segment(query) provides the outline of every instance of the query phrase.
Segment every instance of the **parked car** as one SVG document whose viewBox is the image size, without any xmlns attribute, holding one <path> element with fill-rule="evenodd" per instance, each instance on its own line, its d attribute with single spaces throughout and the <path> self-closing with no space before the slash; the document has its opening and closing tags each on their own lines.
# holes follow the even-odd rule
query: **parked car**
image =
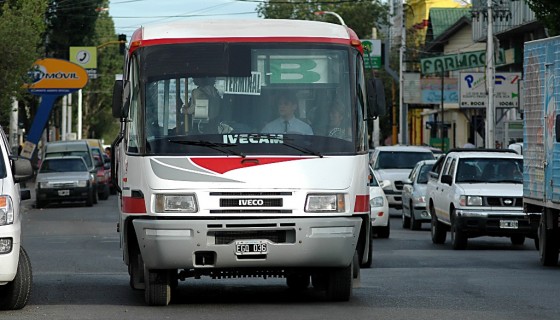
<svg viewBox="0 0 560 320">
<path fill-rule="evenodd" d="M 402 194 L 402 201 L 403 205 L 402 212 L 402 227 L 414 230 L 420 230 L 422 222 L 430 222 L 431 216 L 426 206 L 426 201 L 425 197 L 426 193 L 426 188 L 430 171 L 436 160 L 423 160 L 418 162 L 412 170 L 407 180 L 405 179 Z"/>
<path fill-rule="evenodd" d="M 79 156 L 83 158 L 89 171 L 93 174 L 95 181 L 94 179 L 93 187 L 96 192 L 93 201 L 94 205 L 98 201 L 97 189 L 97 169 L 101 164 L 95 161 L 93 156 L 94 152 L 86 140 L 72 140 L 70 141 L 55 141 L 47 143 L 44 149 L 43 160 L 50 157 L 75 156 Z"/>
<path fill-rule="evenodd" d="M 389 180 L 390 183 L 383 188 L 387 198 L 390 208 L 402 209 L 402 200 L 401 195 L 404 182 L 408 177 L 412 169 L 419 161 L 423 160 L 434 159 L 434 156 L 430 149 L 420 146 L 411 146 L 398 145 L 394 146 L 382 146 L 376 147 L 372 156 L 372 167 L 375 175 L 378 181 Z"/>
<path fill-rule="evenodd" d="M 110 186 L 111 180 L 110 171 L 110 167 L 107 169 L 104 162 L 103 155 L 99 156 L 96 154 L 94 154 L 94 160 L 96 163 L 97 170 L 96 174 L 97 178 L 97 191 L 99 199 L 103 200 L 107 200 L 110 194 Z"/>
<path fill-rule="evenodd" d="M 101 139 L 91 139 L 87 139 L 77 140 L 86 142 L 91 150 L 92 154 L 96 163 L 97 175 L 97 191 L 99 199 L 104 200 L 108 199 L 109 195 L 111 194 L 110 189 L 110 166 L 108 170 L 105 164 L 104 155 L 106 155 Z M 95 160 L 96 157 L 101 160 L 101 161 Z"/>
<path fill-rule="evenodd" d="M 369 196 L 371 218 L 372 234 L 377 236 L 379 238 L 389 238 L 390 234 L 390 222 L 388 202 L 382 187 L 390 183 L 389 181 L 378 182 L 378 181 L 373 173 L 373 170 L 370 166 L 370 177 L 369 186 L 370 198 Z"/>
<path fill-rule="evenodd" d="M 484 236 L 509 237 L 513 245 L 522 245 L 526 238 L 537 239 L 538 224 L 540 219 L 531 217 L 523 212 L 523 157 L 508 149 L 475 149 L 471 151 L 467 149 L 452 150 L 434 164 L 430 175 L 426 191 L 426 200 L 431 216 L 431 235 L 433 244 L 441 244 L 445 242 L 447 231 L 450 231 L 453 249 L 466 249 L 469 238 Z M 538 248 L 538 240 L 534 243 Z"/>
<path fill-rule="evenodd" d="M 79 201 L 84 201 L 87 206 L 92 206 L 97 193 L 94 188 L 95 176 L 88 168 L 82 157 L 78 156 L 65 156 L 63 157 L 50 157 L 43 160 L 39 169 L 36 179 L 36 208 L 42 208 L 48 204 L 54 202 Z"/>
<path fill-rule="evenodd" d="M 11 310 L 23 308 L 27 303 L 31 295 L 32 277 L 32 270 L 29 257 L 21 243 L 21 226 L 22 220 L 20 201 L 30 199 L 30 191 L 21 189 L 19 183 L 31 178 L 33 174 L 33 167 L 29 160 L 12 154 L 4 131 L 0 125 L 0 310 Z"/>
</svg>

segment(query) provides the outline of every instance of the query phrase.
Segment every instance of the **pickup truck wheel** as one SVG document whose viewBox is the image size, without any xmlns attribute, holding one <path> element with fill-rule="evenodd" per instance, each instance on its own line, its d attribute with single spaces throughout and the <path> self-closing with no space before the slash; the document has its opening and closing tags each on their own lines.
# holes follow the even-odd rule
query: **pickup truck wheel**
<svg viewBox="0 0 560 320">
<path fill-rule="evenodd" d="M 558 264 L 559 252 L 558 236 L 551 230 L 547 229 L 544 221 L 546 217 L 543 215 L 540 222 L 538 230 L 539 240 L 539 252 L 541 264 L 544 266 L 555 266 Z"/>
<path fill-rule="evenodd" d="M 388 218 L 387 226 L 380 227 L 376 227 L 377 229 L 377 234 L 378 238 L 382 238 L 385 239 L 389 238 L 390 234 L 390 218 Z"/>
<path fill-rule="evenodd" d="M 402 228 L 405 229 L 411 228 L 410 227 L 410 217 L 407 217 L 404 212 L 404 207 L 402 210 Z M 412 214 L 411 215 L 412 217 Z"/>
<path fill-rule="evenodd" d="M 415 216 L 411 211 L 410 222 L 410 226 L 411 230 L 420 230 L 421 228 L 421 221 L 418 221 L 415 217 Z"/>
<path fill-rule="evenodd" d="M 464 250 L 467 246 L 468 238 L 465 232 L 459 229 L 459 228 L 455 222 L 452 222 L 451 233 L 451 240 L 453 249 L 458 250 Z"/>
<path fill-rule="evenodd" d="M 32 267 L 28 256 L 23 247 L 20 247 L 18 265 L 15 278 L 9 283 L 0 287 L 0 310 L 13 310 L 22 309 L 27 303 L 31 294 L 32 276 Z"/>
<path fill-rule="evenodd" d="M 297 291 L 301 291 L 306 290 L 309 286 L 310 282 L 310 278 L 309 274 L 291 274 L 287 276 L 286 281 L 288 287 L 292 290 Z"/>
<path fill-rule="evenodd" d="M 153 306 L 164 306 L 168 305 L 171 299 L 171 278 L 169 270 L 149 270 L 145 267 L 145 300 L 148 305 Z"/>
<path fill-rule="evenodd" d="M 431 220 L 431 226 L 430 230 L 431 232 L 432 242 L 435 244 L 441 244 L 445 243 L 447 233 L 445 227 L 442 223 L 438 221 L 433 206 L 430 206 Z"/>
<path fill-rule="evenodd" d="M 329 271 L 326 286 L 326 295 L 328 300 L 333 301 L 348 301 L 350 298 L 352 290 L 352 280 L 353 282 L 352 269 L 353 267 L 351 263 L 349 266 L 341 268 L 334 268 Z"/>
<path fill-rule="evenodd" d="M 510 239 L 513 245 L 523 245 L 525 241 L 525 236 L 521 235 L 513 235 L 515 236 L 511 236 Z"/>
</svg>

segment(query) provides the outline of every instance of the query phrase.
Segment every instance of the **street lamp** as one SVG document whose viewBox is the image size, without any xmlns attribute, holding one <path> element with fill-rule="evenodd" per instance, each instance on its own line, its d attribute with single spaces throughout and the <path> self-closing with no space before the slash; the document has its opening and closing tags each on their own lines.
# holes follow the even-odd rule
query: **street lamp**
<svg viewBox="0 0 560 320">
<path fill-rule="evenodd" d="M 343 19 L 338 13 L 331 11 L 317 11 L 313 13 L 318 16 L 329 14 L 335 16 L 339 21 L 341 25 L 346 26 L 346 25 Z"/>
</svg>

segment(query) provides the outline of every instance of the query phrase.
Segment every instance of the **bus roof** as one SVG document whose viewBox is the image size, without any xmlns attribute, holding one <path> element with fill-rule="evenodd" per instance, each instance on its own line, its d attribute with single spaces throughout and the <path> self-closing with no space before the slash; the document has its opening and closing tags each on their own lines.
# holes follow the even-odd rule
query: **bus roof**
<svg viewBox="0 0 560 320">
<path fill-rule="evenodd" d="M 227 20 L 203 20 L 181 21 L 143 26 L 135 31 L 130 42 L 130 51 L 134 51 L 137 47 L 149 45 L 190 42 L 210 42 L 217 41 L 250 42 L 265 38 L 275 41 L 320 42 L 342 43 L 357 46 L 361 51 L 361 44 L 355 43 L 351 40 L 359 40 L 354 31 L 345 26 L 325 22 L 281 19 L 234 19 Z"/>
</svg>

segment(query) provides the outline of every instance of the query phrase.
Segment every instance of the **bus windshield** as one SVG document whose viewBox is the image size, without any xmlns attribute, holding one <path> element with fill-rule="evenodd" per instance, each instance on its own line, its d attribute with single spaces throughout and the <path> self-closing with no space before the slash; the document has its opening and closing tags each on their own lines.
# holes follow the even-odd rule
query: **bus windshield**
<svg viewBox="0 0 560 320">
<path fill-rule="evenodd" d="M 357 55 L 352 48 L 334 44 L 252 43 L 206 43 L 202 44 L 176 44 L 141 47 L 131 57 L 132 90 L 132 96 L 129 116 L 135 125 L 131 126 L 129 150 L 152 155 L 240 155 L 353 155 L 367 144 L 367 130 L 363 121 L 363 72 L 357 72 Z"/>
</svg>

